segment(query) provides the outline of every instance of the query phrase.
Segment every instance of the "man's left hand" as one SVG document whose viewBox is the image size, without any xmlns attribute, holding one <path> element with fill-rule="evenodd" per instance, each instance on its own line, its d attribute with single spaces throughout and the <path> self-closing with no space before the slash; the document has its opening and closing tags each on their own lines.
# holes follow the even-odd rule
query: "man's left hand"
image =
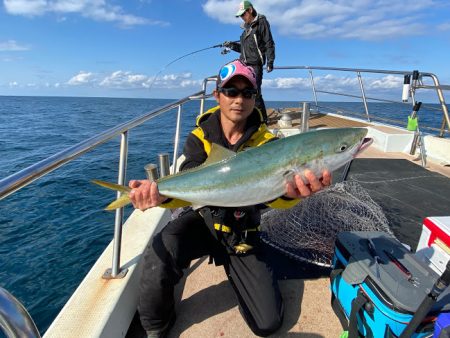
<svg viewBox="0 0 450 338">
<path fill-rule="evenodd" d="M 327 186 L 331 185 L 331 173 L 327 170 L 322 171 L 322 177 L 317 177 L 311 170 L 306 170 L 303 174 L 307 182 L 305 183 L 300 175 L 294 175 L 293 180 L 286 183 L 286 192 L 285 196 L 291 198 L 302 198 L 307 197 L 321 190 Z"/>
<path fill-rule="evenodd" d="M 267 67 L 267 73 L 270 73 L 273 69 L 273 64 L 268 64 Z"/>
</svg>

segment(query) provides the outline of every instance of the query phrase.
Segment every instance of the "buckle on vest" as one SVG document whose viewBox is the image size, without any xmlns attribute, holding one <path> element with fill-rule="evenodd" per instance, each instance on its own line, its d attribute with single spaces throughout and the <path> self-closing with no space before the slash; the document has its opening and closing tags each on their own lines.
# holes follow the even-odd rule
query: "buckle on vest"
<svg viewBox="0 0 450 338">
<path fill-rule="evenodd" d="M 236 254 L 243 254 L 247 252 L 253 248 L 254 247 L 246 243 L 240 243 L 236 245 L 235 244 L 234 249 Z"/>
</svg>

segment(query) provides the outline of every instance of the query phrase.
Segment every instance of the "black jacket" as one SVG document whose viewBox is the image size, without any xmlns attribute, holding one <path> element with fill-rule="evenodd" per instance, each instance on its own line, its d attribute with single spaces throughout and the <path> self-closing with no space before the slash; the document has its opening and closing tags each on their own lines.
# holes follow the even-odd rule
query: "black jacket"
<svg viewBox="0 0 450 338">
<path fill-rule="evenodd" d="M 261 66 L 265 64 L 267 59 L 267 64 L 272 67 L 275 59 L 275 44 L 272 37 L 269 23 L 264 15 L 258 14 L 253 22 L 249 24 L 244 24 L 242 27 L 244 30 L 240 38 L 240 43 L 235 42 L 229 47 L 235 51 L 241 53 L 240 58 L 241 60 L 250 65 L 259 65 Z"/>
</svg>

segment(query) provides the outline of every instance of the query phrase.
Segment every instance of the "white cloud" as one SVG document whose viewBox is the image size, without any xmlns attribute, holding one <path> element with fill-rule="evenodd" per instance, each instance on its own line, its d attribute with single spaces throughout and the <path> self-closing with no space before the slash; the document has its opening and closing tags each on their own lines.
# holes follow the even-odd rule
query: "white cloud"
<svg viewBox="0 0 450 338">
<path fill-rule="evenodd" d="M 317 90 L 341 93 L 345 92 L 355 95 L 360 95 L 360 86 L 357 77 L 343 76 L 342 77 L 331 74 L 326 74 L 326 75 L 314 77 L 314 83 Z M 303 90 L 305 89 L 312 90 L 311 81 L 309 77 L 301 78 L 286 78 L 264 79 L 263 82 L 263 87 L 267 89 L 294 89 Z M 363 81 L 365 91 L 376 92 L 393 89 L 400 89 L 403 84 L 403 77 L 391 75 L 387 75 L 380 78 L 365 78 Z"/>
<path fill-rule="evenodd" d="M 402 0 L 342 0 L 338 1 L 324 0 L 283 0 L 279 1 L 267 0 L 260 0 L 254 3 L 256 9 L 259 13 L 266 14 L 272 27 L 276 27 L 279 33 L 286 35 L 296 36 L 307 39 L 326 38 L 349 38 L 363 40 L 375 40 L 423 34 L 426 27 L 433 20 L 427 20 L 432 8 L 436 11 L 448 5 L 445 0 L 417 0 L 413 2 Z M 207 0 L 203 7 L 204 12 L 209 16 L 221 22 L 237 24 L 243 21 L 238 19 L 233 16 L 237 10 L 237 2 L 233 0 Z M 443 28 L 447 27 L 444 23 Z"/>
<path fill-rule="evenodd" d="M 94 82 L 95 81 L 94 74 L 90 72 L 80 71 L 77 75 L 73 76 L 67 83 L 68 85 L 72 85 L 74 86 L 90 84 Z"/>
<path fill-rule="evenodd" d="M 149 79 L 146 75 L 136 74 L 127 71 L 123 71 L 119 70 L 114 72 L 111 74 L 103 78 L 98 84 L 103 87 L 124 89 L 135 88 L 140 88 L 145 87 L 149 80 Z"/>
<path fill-rule="evenodd" d="M 30 49 L 30 47 L 28 46 L 18 44 L 15 40 L 9 40 L 5 42 L 0 42 L 0 51 L 26 51 Z"/>
<path fill-rule="evenodd" d="M 167 74 L 155 77 L 126 71 L 119 70 L 105 75 L 97 74 L 85 71 L 81 71 L 75 75 L 68 81 L 64 83 L 57 82 L 51 83 L 47 81 L 40 83 L 21 85 L 17 81 L 12 81 L 8 84 L 11 88 L 15 87 L 52 88 L 59 89 L 76 86 L 80 88 L 101 88 L 105 90 L 124 90 L 133 91 L 154 89 L 163 90 L 174 90 L 185 89 L 192 93 L 197 92 L 201 87 L 204 79 L 193 79 L 191 73 Z M 314 77 L 315 86 L 317 90 L 334 92 L 349 93 L 355 95 L 360 95 L 360 91 L 359 82 L 356 76 L 338 76 L 334 74 L 326 74 Z M 264 90 L 302 90 L 312 91 L 311 81 L 309 77 L 277 77 L 279 78 L 263 79 L 263 86 Z M 370 95 L 396 89 L 401 90 L 403 83 L 403 77 L 391 75 L 387 75 L 382 77 L 367 77 L 363 79 L 364 85 L 366 92 Z"/>
<path fill-rule="evenodd" d="M 105 75 L 95 74 L 91 72 L 81 71 L 70 79 L 66 84 L 74 86 L 83 86 L 81 85 L 95 86 L 113 89 L 149 89 L 153 87 L 165 89 L 184 88 L 191 88 L 195 90 L 201 87 L 203 79 L 199 80 L 192 79 L 192 74 L 188 72 L 177 74 L 167 74 L 155 77 L 142 74 L 138 74 L 128 71 L 119 70 Z"/>
<path fill-rule="evenodd" d="M 402 87 L 403 83 L 403 78 L 398 76 L 390 75 L 388 75 L 380 79 L 373 80 L 369 82 L 369 87 L 375 89 L 389 89 L 398 88 Z"/>
<path fill-rule="evenodd" d="M 211 17 L 215 18 L 224 23 L 234 23 L 239 22 L 240 19 L 234 16 L 238 10 L 239 2 L 232 0 L 209 0 L 202 6 L 205 13 Z"/>
<path fill-rule="evenodd" d="M 5 0 L 3 1 L 5 9 L 8 13 L 12 14 L 29 16 L 40 15 L 45 12 L 48 5 L 46 0 Z"/>
<path fill-rule="evenodd" d="M 160 25 L 164 26 L 169 24 L 167 22 L 152 20 L 146 18 L 125 13 L 123 9 L 119 6 L 109 4 L 104 0 L 16 0 L 3 0 L 4 6 L 8 14 L 28 16 L 30 17 L 43 15 L 47 13 L 54 13 L 62 15 L 67 14 L 79 14 L 85 17 L 98 21 L 115 22 L 125 27 L 137 25 Z"/>
<path fill-rule="evenodd" d="M 265 88 L 290 89 L 295 88 L 310 88 L 310 80 L 306 78 L 277 78 L 275 79 L 263 79 L 263 83 Z"/>
</svg>

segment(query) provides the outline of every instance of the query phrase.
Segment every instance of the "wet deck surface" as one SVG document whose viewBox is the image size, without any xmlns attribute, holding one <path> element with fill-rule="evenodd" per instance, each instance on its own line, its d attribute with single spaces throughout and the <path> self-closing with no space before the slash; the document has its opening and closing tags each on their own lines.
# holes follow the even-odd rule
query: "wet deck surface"
<svg viewBox="0 0 450 338">
<path fill-rule="evenodd" d="M 193 262 L 191 267 L 186 273 L 187 278 L 178 286 L 177 291 L 179 302 L 177 306 L 177 320 L 168 337 L 240 337 L 255 337 L 246 324 L 239 312 L 236 299 L 233 291 L 227 280 L 223 269 L 207 263 L 206 258 Z M 327 271 L 309 264 L 291 261 L 287 258 L 280 258 L 280 266 L 277 273 L 285 305 L 285 316 L 283 325 L 279 331 L 270 337 L 339 337 L 343 330 L 342 326 L 330 306 L 331 295 Z M 365 126 L 368 124 L 343 119 L 333 116 L 320 115 L 311 117 L 310 128 L 327 127 Z M 401 153 L 386 153 L 371 147 L 360 156 L 364 158 L 379 158 L 404 159 L 416 164 L 421 164 L 412 156 Z M 427 169 L 450 177 L 450 168 L 429 162 Z M 289 266 L 294 275 L 283 275 L 283 270 Z M 269 115 L 269 122 L 274 122 L 274 116 Z M 298 127 L 299 121 L 294 121 L 293 127 Z M 388 127 L 385 132 L 389 131 Z"/>
</svg>

